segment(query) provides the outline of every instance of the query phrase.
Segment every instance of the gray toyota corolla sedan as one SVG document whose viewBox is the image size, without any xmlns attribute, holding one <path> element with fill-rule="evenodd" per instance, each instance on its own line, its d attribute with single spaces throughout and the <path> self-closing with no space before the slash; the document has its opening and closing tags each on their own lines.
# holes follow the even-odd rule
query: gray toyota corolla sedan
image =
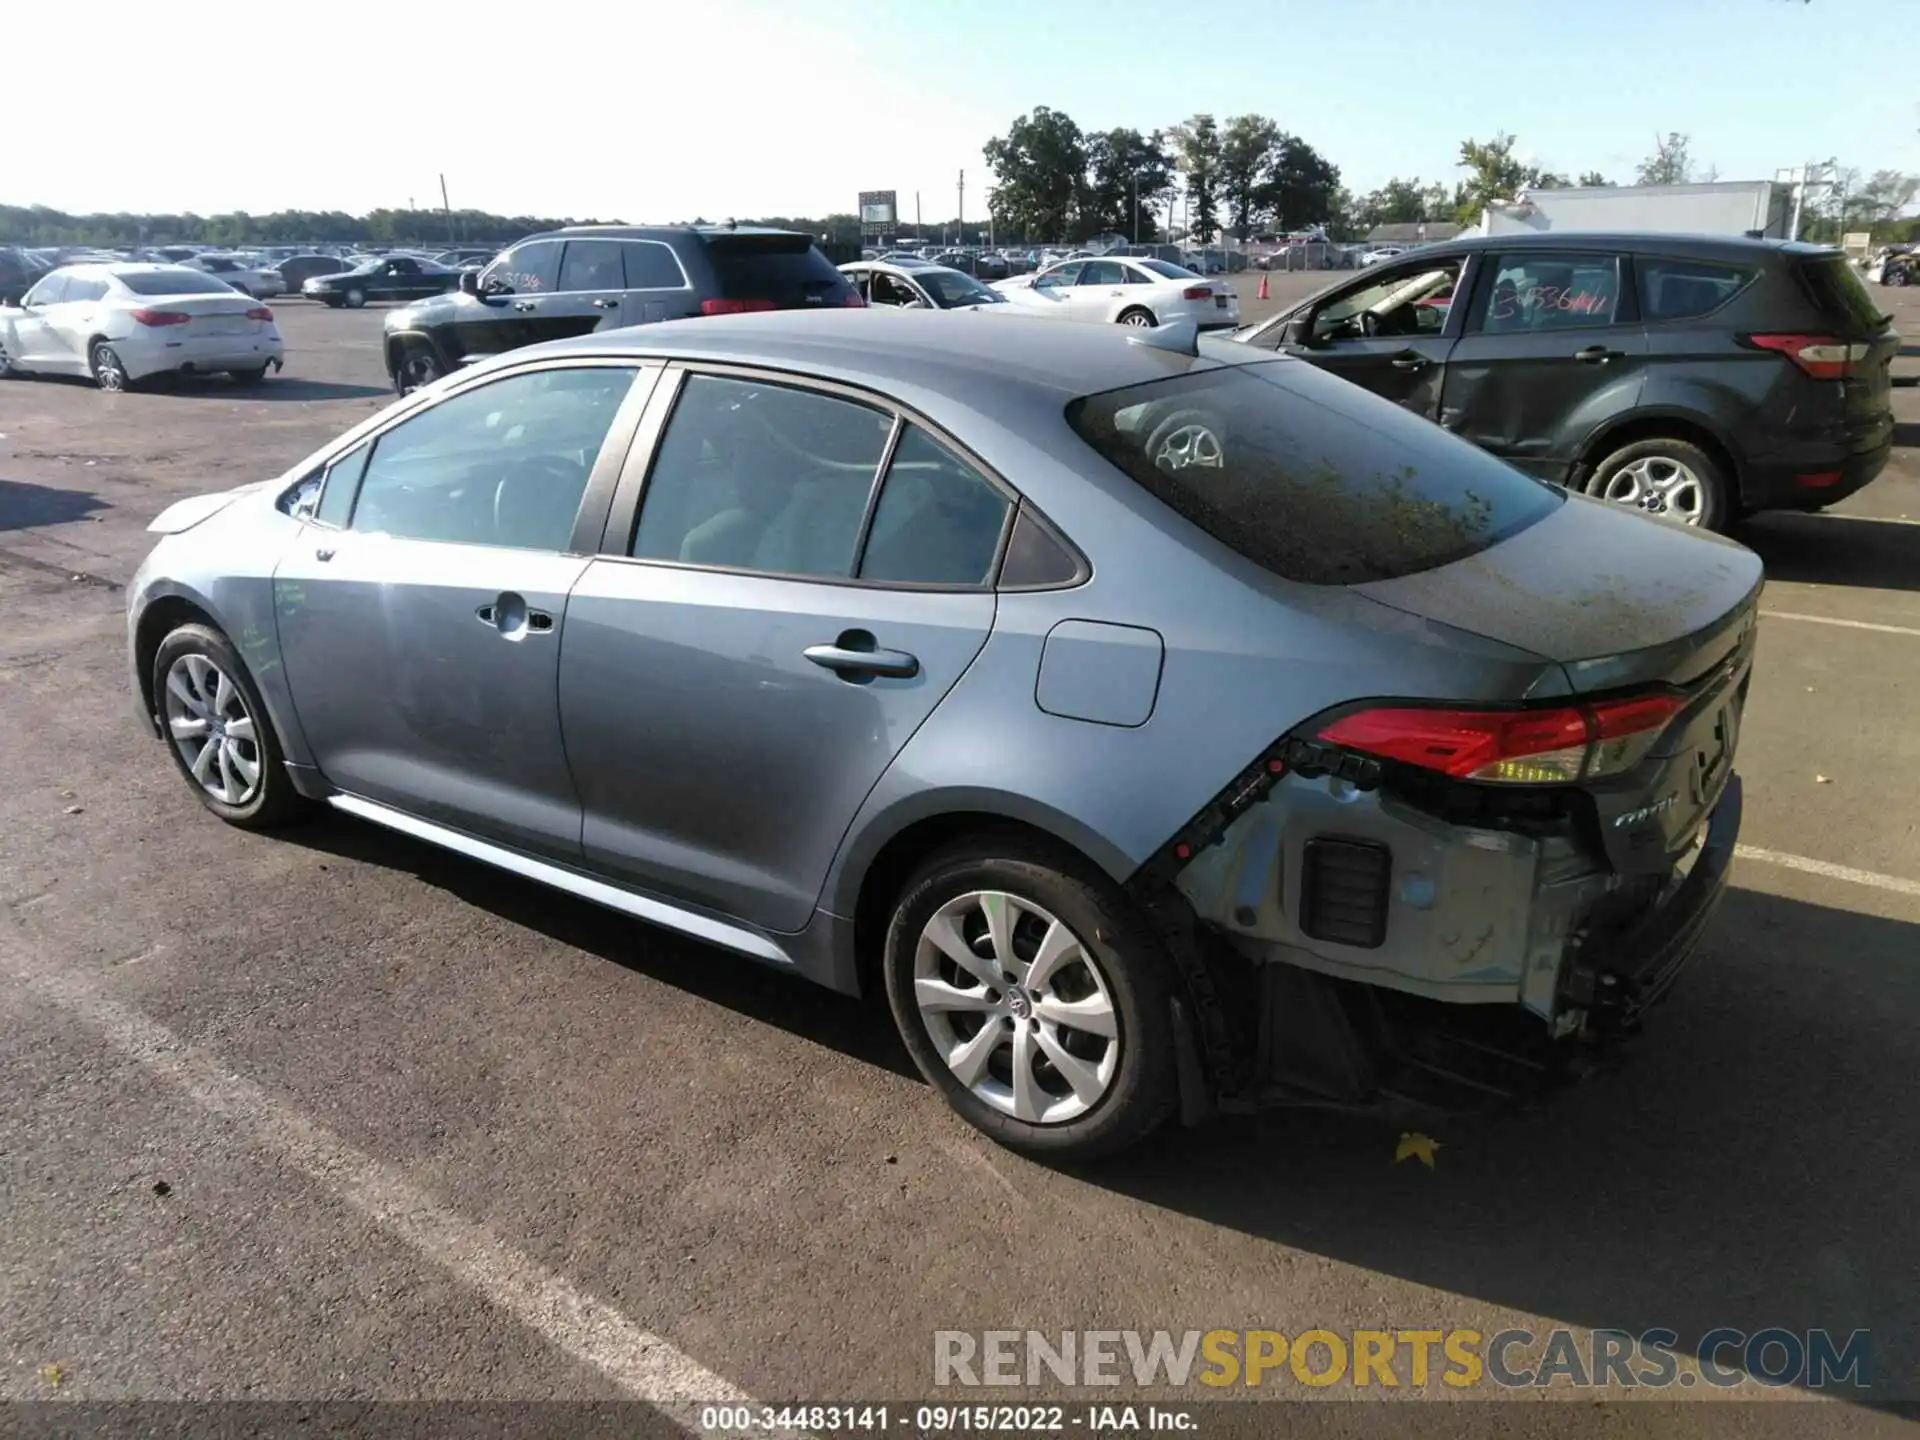
<svg viewBox="0 0 1920 1440">
<path fill-rule="evenodd" d="M 1690 955 L 1726 882 L 1741 810 L 1733 759 L 1753 648 L 1761 564 L 1741 546 L 1542 485 L 1391 404 L 1295 360 L 1182 336 L 949 314 L 849 311 L 708 318 L 591 335 L 508 353 L 417 392 L 270 481 L 173 505 L 130 591 L 129 642 L 137 701 L 197 798 L 229 823 L 265 829 L 326 805 L 850 993 L 882 989 L 918 1067 L 966 1119 L 1009 1145 L 1065 1157 L 1119 1149 L 1167 1121 L 1272 1102 L 1514 1094 L 1638 1019 Z"/>
</svg>

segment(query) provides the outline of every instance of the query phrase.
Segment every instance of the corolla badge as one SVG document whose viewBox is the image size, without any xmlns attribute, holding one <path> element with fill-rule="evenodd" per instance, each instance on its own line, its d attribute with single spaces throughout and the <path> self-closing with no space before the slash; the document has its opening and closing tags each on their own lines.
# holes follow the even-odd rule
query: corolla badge
<svg viewBox="0 0 1920 1440">
<path fill-rule="evenodd" d="M 1613 822 L 1614 828 L 1621 828 L 1647 820 L 1671 808 L 1677 803 L 1678 797 L 1677 793 L 1671 793 L 1650 805 L 1618 816 Z"/>
</svg>

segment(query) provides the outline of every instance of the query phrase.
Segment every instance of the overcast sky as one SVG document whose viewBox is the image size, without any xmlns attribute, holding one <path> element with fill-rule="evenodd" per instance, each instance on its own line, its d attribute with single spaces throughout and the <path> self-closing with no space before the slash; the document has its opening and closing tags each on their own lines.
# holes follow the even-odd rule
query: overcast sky
<svg viewBox="0 0 1920 1440">
<path fill-rule="evenodd" d="M 1267 113 L 1320 149 L 1358 192 L 1398 175 L 1454 181 L 1459 140 L 1512 130 L 1527 156 L 1564 173 L 1596 169 L 1625 182 L 1660 131 L 1691 133 L 1693 154 L 1727 179 L 1760 178 L 1809 159 L 1920 171 L 1920 81 L 1906 0 L 1311 0 L 1185 6 L 1168 0 L 825 0 L 559 0 L 559 4 L 265 3 L 200 8 L 92 0 L 80 8 L 20 0 L 7 7 L 6 123 L 0 129 L 0 200 L 71 210 L 212 211 L 436 206 L 443 171 L 454 203 L 505 213 L 660 221 L 853 210 L 858 190 L 895 188 L 908 221 L 918 190 L 928 222 L 952 217 L 958 171 L 966 169 L 968 215 L 984 213 L 982 144 L 1037 103 L 1065 110 L 1087 129 L 1168 126 L 1197 111 Z"/>
</svg>

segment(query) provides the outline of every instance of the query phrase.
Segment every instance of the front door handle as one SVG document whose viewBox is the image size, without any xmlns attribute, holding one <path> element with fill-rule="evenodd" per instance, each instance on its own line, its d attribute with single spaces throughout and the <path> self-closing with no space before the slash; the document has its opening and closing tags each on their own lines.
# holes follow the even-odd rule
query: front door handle
<svg viewBox="0 0 1920 1440">
<path fill-rule="evenodd" d="M 1602 345 L 1593 345 L 1575 352 L 1573 358 L 1583 363 L 1596 364 L 1603 364 L 1624 353 L 1611 351 Z"/>
<path fill-rule="evenodd" d="M 315 555 L 316 560 L 323 562 L 327 562 L 334 558 L 336 552 L 334 548 L 330 547 L 324 547 L 316 550 Z"/>
<path fill-rule="evenodd" d="M 550 613 L 529 606 L 523 596 L 513 592 L 503 592 L 494 601 L 478 606 L 474 614 L 480 622 L 510 640 L 519 640 L 529 633 L 547 633 L 554 629 L 554 620 Z"/>
<path fill-rule="evenodd" d="M 1431 363 L 1427 358 L 1416 353 L 1403 353 L 1392 358 L 1391 363 L 1392 367 L 1398 370 L 1409 372 L 1416 372 L 1426 368 Z"/>
<path fill-rule="evenodd" d="M 604 310 L 615 310 L 619 308 L 620 302 L 617 298 L 598 298 L 591 301 L 592 307 Z"/>
<path fill-rule="evenodd" d="M 526 312 L 532 312 L 537 308 L 534 302 L 526 300 L 513 301 L 512 307 L 517 311 Z"/>
<path fill-rule="evenodd" d="M 803 653 L 808 660 L 834 672 L 851 683 L 865 683 L 875 676 L 904 679 L 916 676 L 920 669 L 917 657 L 905 652 L 877 648 L 872 633 L 862 630 L 849 630 L 842 633 L 834 643 L 810 646 Z"/>
</svg>

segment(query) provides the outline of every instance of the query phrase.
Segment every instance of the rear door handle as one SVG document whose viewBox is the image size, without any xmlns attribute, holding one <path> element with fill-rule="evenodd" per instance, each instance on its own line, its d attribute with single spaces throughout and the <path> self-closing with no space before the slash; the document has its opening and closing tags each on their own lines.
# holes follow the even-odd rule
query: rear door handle
<svg viewBox="0 0 1920 1440">
<path fill-rule="evenodd" d="M 1603 364 L 1625 352 L 1611 351 L 1602 345 L 1593 345 L 1575 352 L 1574 357 L 1577 361 L 1592 364 Z"/>
<path fill-rule="evenodd" d="M 614 310 L 619 308 L 620 302 L 617 298 L 596 298 L 591 303 L 593 307 L 605 310 Z"/>
<path fill-rule="evenodd" d="M 863 630 L 849 630 L 841 634 L 834 643 L 810 646 L 803 653 L 809 661 L 830 670 L 852 683 L 864 683 L 875 676 L 906 679 L 918 675 L 920 667 L 916 657 L 906 652 L 876 648 L 873 635 Z"/>
<path fill-rule="evenodd" d="M 1416 372 L 1427 367 L 1431 362 L 1423 356 L 1417 354 L 1409 353 L 1394 356 L 1391 361 L 1392 367 L 1400 371 Z"/>
</svg>

